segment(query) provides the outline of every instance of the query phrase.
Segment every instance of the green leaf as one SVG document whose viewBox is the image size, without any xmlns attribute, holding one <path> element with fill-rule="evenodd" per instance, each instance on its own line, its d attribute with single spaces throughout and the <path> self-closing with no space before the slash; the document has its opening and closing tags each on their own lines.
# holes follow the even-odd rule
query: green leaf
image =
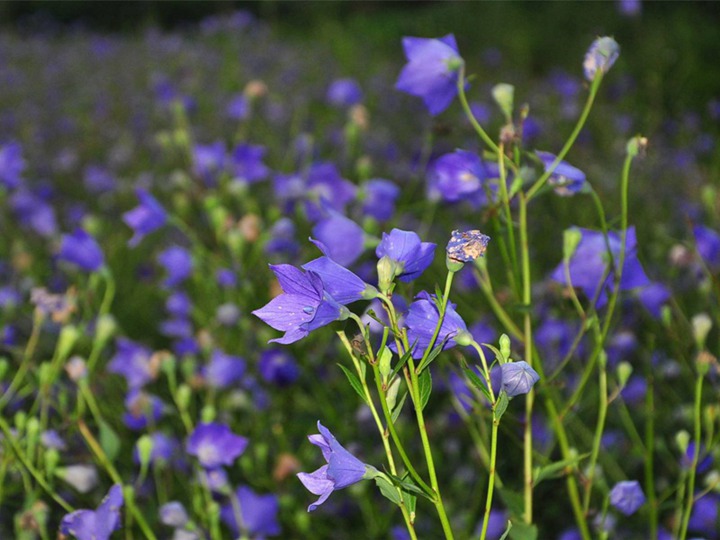
<svg viewBox="0 0 720 540">
<path fill-rule="evenodd" d="M 537 540 L 538 536 L 538 528 L 534 525 L 524 523 L 522 520 L 518 519 L 513 524 L 512 529 L 510 532 L 510 538 L 513 540 Z"/>
<path fill-rule="evenodd" d="M 499 421 L 506 411 L 509 403 L 509 399 L 505 391 L 501 391 L 495 406 L 494 412 L 497 419 Z"/>
<path fill-rule="evenodd" d="M 418 378 L 418 390 L 420 401 L 420 409 L 423 410 L 427 404 L 429 400 L 432 389 L 432 378 L 429 370 L 426 370 L 420 374 Z"/>
<path fill-rule="evenodd" d="M 590 455 L 590 453 L 586 453 L 584 454 L 575 456 L 569 459 L 554 462 L 542 467 L 536 467 L 533 476 L 533 485 L 536 486 L 545 479 L 558 478 L 566 475 L 565 470 L 566 468 L 575 466 L 580 460 L 584 459 Z"/>
<path fill-rule="evenodd" d="M 508 361 L 507 360 L 504 356 L 500 350 L 491 344 L 485 343 L 480 344 L 487 347 L 494 352 L 495 355 L 497 360 L 500 364 L 506 363 Z"/>
<path fill-rule="evenodd" d="M 398 404 L 396 406 L 392 411 L 391 416 L 393 425 L 396 421 L 403 407 L 408 394 L 407 388 L 405 388 L 404 392 L 403 392 Z"/>
<path fill-rule="evenodd" d="M 469 368 L 465 368 L 463 371 L 469 380 L 476 388 L 482 392 L 489 402 L 492 402 L 492 398 L 486 384 L 477 374 L 473 369 Z"/>
<path fill-rule="evenodd" d="M 390 473 L 386 472 L 386 476 L 398 487 L 407 492 L 420 495 L 432 501 L 433 499 L 433 495 L 425 491 L 420 487 L 414 483 L 407 473 L 405 473 L 405 477 L 401 478 Z"/>
<path fill-rule="evenodd" d="M 411 357 L 412 351 L 415 347 L 417 343 L 417 338 L 411 346 L 409 350 L 405 352 L 405 353 L 400 359 L 396 365 L 393 369 L 391 376 L 391 378 L 395 376 L 403 367 Z"/>
<path fill-rule="evenodd" d="M 498 492 L 504 504 L 504 505 L 512 516 L 522 516 L 524 512 L 524 497 L 522 493 L 516 492 L 502 487 Z"/>
<path fill-rule="evenodd" d="M 416 509 L 416 505 L 417 497 L 414 495 L 406 491 L 402 491 L 402 497 L 406 507 L 408 511 L 411 515 L 415 513 Z"/>
<path fill-rule="evenodd" d="M 397 489 L 388 479 L 383 476 L 376 476 L 375 479 L 376 484 L 380 491 L 383 496 L 395 504 L 399 506 L 402 500 L 400 495 Z"/>
<path fill-rule="evenodd" d="M 385 346 L 380 354 L 378 365 L 379 370 L 384 382 L 388 381 L 388 376 L 391 372 L 391 362 L 393 354 L 391 350 L 387 346 Z"/>
<path fill-rule="evenodd" d="M 434 361 L 443 349 L 446 344 L 450 339 L 450 335 L 447 335 L 439 345 L 438 343 L 428 355 L 426 359 L 420 364 L 417 369 L 418 373 L 422 372 L 432 361 Z"/>
<path fill-rule="evenodd" d="M 367 403 L 361 383 L 355 374 L 354 374 L 347 368 L 341 364 L 337 364 L 341 369 L 350 383 L 353 388 L 360 397 L 365 405 Z"/>
<path fill-rule="evenodd" d="M 512 528 L 512 522 L 508 520 L 506 529 L 503 534 L 500 538 L 499 540 L 506 540 Z"/>
<path fill-rule="evenodd" d="M 121 447 L 121 442 L 119 437 L 111 427 L 106 422 L 101 420 L 99 424 L 99 439 L 101 447 L 111 463 L 114 461 L 118 455 Z"/>
</svg>

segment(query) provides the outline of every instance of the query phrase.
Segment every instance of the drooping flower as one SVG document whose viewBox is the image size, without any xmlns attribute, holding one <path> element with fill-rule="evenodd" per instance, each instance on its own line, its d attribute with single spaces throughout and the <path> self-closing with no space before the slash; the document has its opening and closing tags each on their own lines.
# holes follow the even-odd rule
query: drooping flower
<svg viewBox="0 0 720 540">
<path fill-rule="evenodd" d="M 581 191 L 585 185 L 586 179 L 585 173 L 565 161 L 560 161 L 555 167 L 551 169 L 551 173 L 548 179 L 548 184 L 554 187 L 555 193 L 561 196 L 571 196 Z M 542 162 L 546 172 L 550 169 L 555 161 L 557 156 L 548 152 L 540 151 L 535 151 L 535 153 Z"/>
<path fill-rule="evenodd" d="M 90 272 L 94 272 L 100 269 L 104 264 L 104 256 L 102 251 L 96 240 L 88 233 L 79 227 L 71 234 L 67 235 L 63 235 L 58 258 L 73 264 L 83 270 Z"/>
<path fill-rule="evenodd" d="M 573 286 L 581 289 L 590 300 L 596 297 L 596 308 L 601 308 L 606 304 L 608 296 L 614 289 L 614 269 L 617 269 L 622 243 L 621 234 L 614 232 L 609 232 L 607 242 L 602 232 L 588 229 L 573 227 L 581 233 L 581 239 L 569 261 L 569 274 Z M 634 227 L 629 227 L 627 231 L 624 264 L 619 290 L 627 290 L 648 285 L 650 281 L 647 277 L 637 257 L 637 241 Z M 568 285 L 565 274 L 564 262 L 561 262 L 551 275 L 551 279 L 561 284 Z M 610 259 L 612 254 L 612 266 Z M 610 249 L 608 253 L 608 244 Z"/>
<path fill-rule="evenodd" d="M 619 56 L 620 48 L 616 41 L 610 37 L 600 37 L 593 42 L 587 52 L 584 59 L 583 66 L 585 76 L 588 81 L 593 81 L 599 72 L 603 75 L 608 72 Z"/>
<path fill-rule="evenodd" d="M 610 493 L 610 503 L 619 511 L 628 516 L 634 514 L 645 502 L 645 497 L 640 484 L 636 481 L 621 481 L 614 486 Z"/>
<path fill-rule="evenodd" d="M 113 485 L 107 495 L 95 511 L 86 509 L 78 510 L 66 515 L 61 522 L 60 530 L 62 534 L 75 536 L 79 540 L 109 540 L 112 533 L 120 527 L 120 510 L 124 501 L 122 488 L 120 484 Z"/>
<path fill-rule="evenodd" d="M 537 372 L 525 361 L 517 361 L 515 362 L 509 362 L 501 365 L 502 373 L 502 388 L 510 398 L 518 395 L 527 394 L 534 385 L 540 378 Z"/>
<path fill-rule="evenodd" d="M 303 269 L 317 273 L 320 277 L 322 281 L 324 289 L 332 298 L 342 305 L 346 305 L 361 299 L 369 300 L 376 297 L 378 293 L 376 288 L 364 282 L 361 278 L 332 259 L 326 256 L 311 261 L 301 266 Z"/>
<path fill-rule="evenodd" d="M 422 290 L 416 297 L 414 302 L 410 305 L 405 320 L 409 344 L 415 344 L 413 351 L 413 358 L 421 358 L 430 344 L 440 316 L 438 308 L 434 300 L 434 296 Z M 460 334 L 469 334 L 466 324 L 455 310 L 455 305 L 449 301 L 434 347 L 447 340 L 443 347 L 443 351 L 455 346 L 457 342 L 452 338 Z"/>
<path fill-rule="evenodd" d="M 306 337 L 311 331 L 326 325 L 336 320 L 344 320 L 348 315 L 347 309 L 342 306 L 325 291 L 321 277 L 316 273 L 310 270 L 305 273 L 290 265 L 270 265 L 278 280 L 283 291 L 281 295 L 274 298 L 264 307 L 251 312 L 274 329 L 286 332 L 283 337 L 270 340 L 270 342 L 289 344 Z"/>
<path fill-rule="evenodd" d="M 167 215 L 164 209 L 157 200 L 144 189 L 137 189 L 136 194 L 140 202 L 139 206 L 123 214 L 123 221 L 134 230 L 134 234 L 128 244 L 132 247 L 136 247 L 146 235 L 151 233 L 164 226 L 167 221 Z"/>
<path fill-rule="evenodd" d="M 238 505 L 228 504 L 221 508 L 221 518 L 237 536 L 241 531 L 255 539 L 260 539 L 270 536 L 275 536 L 281 534 L 281 528 L 277 516 L 279 509 L 279 504 L 277 496 L 273 494 L 258 494 L 246 486 L 240 486 L 231 497 L 235 497 Z M 241 527 L 237 522 L 236 507 L 240 508 Z"/>
<path fill-rule="evenodd" d="M 312 511 L 325 502 L 333 491 L 344 488 L 358 482 L 374 472 L 374 468 L 362 462 L 345 449 L 336 439 L 329 430 L 318 421 L 317 426 L 320 433 L 308 437 L 311 443 L 319 447 L 327 464 L 321 467 L 312 473 L 297 473 L 298 478 L 311 493 L 321 497 L 308 507 L 308 512 Z"/>
<path fill-rule="evenodd" d="M 434 255 L 436 244 L 428 242 L 422 242 L 416 232 L 393 229 L 390 234 L 383 233 L 382 240 L 376 249 L 376 255 L 380 258 L 386 257 L 392 264 L 392 280 L 396 277 L 405 282 L 409 282 L 419 277 L 432 262 Z"/>
<path fill-rule="evenodd" d="M 453 34 L 449 34 L 441 38 L 434 39 L 430 38 L 404 37 L 402 41 L 405 54 L 408 62 L 403 68 L 396 83 L 397 89 L 415 96 L 422 98 L 431 115 L 435 116 L 447 109 L 457 93 L 458 70 L 462 66 L 463 61 L 459 54 L 457 44 Z"/>
<path fill-rule="evenodd" d="M 338 107 L 348 107 L 360 103 L 363 98 L 363 93 L 361 88 L 356 80 L 352 78 L 341 78 L 333 81 L 327 89 L 326 100 L 332 105 Z"/>
<path fill-rule="evenodd" d="M 427 178 L 428 182 L 428 197 L 432 200 L 444 200 L 450 202 L 458 201 L 483 189 L 484 183 L 488 177 L 488 172 L 480 157 L 473 152 L 462 150 L 456 150 L 455 152 L 442 155 L 433 161 L 428 168 Z"/>
<path fill-rule="evenodd" d="M 247 438 L 234 434 L 227 425 L 218 423 L 200 423 L 189 436 L 186 447 L 187 453 L 197 457 L 201 466 L 207 469 L 213 469 L 225 465 L 231 465 L 245 450 L 249 442 Z"/>
<path fill-rule="evenodd" d="M 328 217 L 321 220 L 313 227 L 312 232 L 314 238 L 313 242 L 318 246 L 323 253 L 341 265 L 348 266 L 355 262 L 365 249 L 365 232 L 358 224 L 338 212 L 330 211 Z"/>
</svg>

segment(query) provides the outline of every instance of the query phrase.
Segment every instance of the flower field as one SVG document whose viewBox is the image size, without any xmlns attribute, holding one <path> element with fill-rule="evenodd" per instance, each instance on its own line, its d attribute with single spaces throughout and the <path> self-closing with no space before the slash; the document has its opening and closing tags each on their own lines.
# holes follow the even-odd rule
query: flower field
<svg viewBox="0 0 720 540">
<path fill-rule="evenodd" d="M 713 30 L 676 25 L 673 45 L 658 39 L 662 8 L 624 1 L 588 7 L 613 11 L 593 33 L 557 30 L 559 58 L 543 57 L 542 31 L 511 39 L 495 28 L 496 46 L 474 35 L 460 4 L 417 8 L 418 20 L 403 22 L 411 7 L 382 20 L 360 15 L 370 45 L 330 20 L 312 37 L 244 11 L 215 15 L 173 30 L 150 24 L 130 32 L 101 31 L 39 19 L 0 31 L 0 538 L 28 540 L 133 538 L 186 540 L 257 539 L 720 539 L 720 150 L 720 80 L 693 43 L 712 42 Z M 531 12 L 517 4 L 485 4 L 490 17 L 517 16 Z M 621 39 L 639 34 L 645 23 L 656 32 L 632 52 Z M 540 24 L 563 8 L 539 10 Z"/>
</svg>

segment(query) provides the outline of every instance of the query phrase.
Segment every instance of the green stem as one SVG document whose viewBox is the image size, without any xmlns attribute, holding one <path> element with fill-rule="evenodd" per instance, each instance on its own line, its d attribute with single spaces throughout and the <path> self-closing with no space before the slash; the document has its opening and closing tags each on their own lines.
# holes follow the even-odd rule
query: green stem
<svg viewBox="0 0 720 540">
<path fill-rule="evenodd" d="M 694 494 L 696 474 L 700 451 L 701 431 L 701 414 L 702 394 L 703 374 L 698 374 L 695 387 L 695 397 L 693 413 L 694 429 L 694 446 L 691 464 L 688 473 L 688 477 L 687 498 L 679 534 L 679 540 L 685 540 L 687 533 L 690 518 L 695 500 L 695 492 Z"/>
<path fill-rule="evenodd" d="M 22 382 L 30 366 L 34 352 L 38 343 L 44 318 L 44 314 L 40 309 L 36 309 L 34 313 L 32 330 L 26 346 L 23 355 L 20 365 L 7 389 L 0 398 L 0 410 L 1 412 L 14 396 L 18 388 Z"/>
<path fill-rule="evenodd" d="M 500 420 L 496 415 L 495 410 L 498 402 L 493 403 L 493 414 L 491 438 L 490 463 L 487 494 L 486 498 L 485 513 L 481 535 L 481 540 L 485 540 L 489 523 L 492 504 L 495 481 L 495 473 L 497 453 L 497 447 L 498 431 Z"/>
<path fill-rule="evenodd" d="M 473 114 L 470 108 L 465 91 L 465 85 L 466 81 L 465 76 L 465 69 L 464 65 L 460 67 L 459 71 L 457 84 L 459 100 L 467 118 L 478 135 L 486 145 L 493 151 L 499 155 L 502 156 L 500 149 L 484 130 Z"/>
<path fill-rule="evenodd" d="M 500 177 L 500 191 L 501 199 L 505 215 L 505 219 L 508 233 L 508 238 L 510 246 L 510 253 L 512 261 L 513 276 L 517 276 L 519 272 L 516 250 L 517 251 L 512 217 L 509 198 L 507 188 L 506 171 L 504 165 L 505 161 L 504 156 L 504 146 L 501 142 L 499 149 L 499 154 L 498 161 Z M 521 229 L 520 233 L 522 238 L 523 233 Z M 517 279 L 513 279 L 514 284 Z"/>
<path fill-rule="evenodd" d="M 606 360 L 604 357 L 600 363 L 599 371 L 598 375 L 599 379 L 599 408 L 598 415 L 589 465 L 587 483 L 585 489 L 583 507 L 584 513 L 587 515 L 589 509 L 591 494 L 595 471 L 600 449 L 602 436 L 604 429 L 608 405 Z"/>
<path fill-rule="evenodd" d="M 571 134 L 563 147 L 550 167 L 547 167 L 545 171 L 537 181 L 532 186 L 528 191 L 526 195 L 529 202 L 544 185 L 560 163 L 565 157 L 574 144 L 588 117 L 596 96 L 598 90 L 602 81 L 602 74 L 598 73 L 592 83 L 588 97 L 583 110 Z"/>
<path fill-rule="evenodd" d="M 493 312 L 508 333 L 513 337 L 522 341 L 524 338 L 523 334 L 519 327 L 514 323 L 508 314 L 495 297 L 490 279 L 485 268 L 481 270 L 476 266 L 478 280 L 481 288 Z"/>
<path fill-rule="evenodd" d="M 645 454 L 644 458 L 645 472 L 645 492 L 648 499 L 650 530 L 650 538 L 657 538 L 658 522 L 658 509 L 655 490 L 654 479 L 654 449 L 655 445 L 654 424 L 654 379 L 650 374 L 647 378 L 648 386 L 646 396 L 646 412 L 647 416 L 645 428 Z"/>
</svg>

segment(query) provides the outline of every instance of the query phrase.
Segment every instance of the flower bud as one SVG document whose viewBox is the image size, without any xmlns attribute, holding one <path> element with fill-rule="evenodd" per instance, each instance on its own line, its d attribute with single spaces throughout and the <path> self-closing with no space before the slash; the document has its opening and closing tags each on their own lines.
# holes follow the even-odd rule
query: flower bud
<svg viewBox="0 0 720 540">
<path fill-rule="evenodd" d="M 616 372 L 617 376 L 620 387 L 624 387 L 626 384 L 633 371 L 632 365 L 626 361 L 622 361 L 617 365 Z"/>
<path fill-rule="evenodd" d="M 150 435 L 144 434 L 137 440 L 136 445 L 138 456 L 139 461 L 144 471 L 147 466 L 148 467 L 151 461 L 151 458 L 154 445 L 154 440 Z"/>
<path fill-rule="evenodd" d="M 629 140 L 627 144 L 626 149 L 627 154 L 631 157 L 635 157 L 639 155 L 644 155 L 646 149 L 648 144 L 648 139 L 640 136 L 636 136 Z"/>
<path fill-rule="evenodd" d="M 499 349 L 502 356 L 504 360 L 508 360 L 510 358 L 511 350 L 511 340 L 506 334 L 502 334 L 499 339 Z"/>
<path fill-rule="evenodd" d="M 100 344 L 105 344 L 115 333 L 117 329 L 117 323 L 114 317 L 108 313 L 98 318 L 96 323 L 95 336 L 96 341 Z"/>
<path fill-rule="evenodd" d="M 71 351 L 81 334 L 77 327 L 73 325 L 67 325 L 62 328 L 58 341 L 57 348 L 58 357 L 63 360 L 68 357 Z"/>
<path fill-rule="evenodd" d="M 492 90 L 492 94 L 495 101 L 499 106 L 503 113 L 507 122 L 511 122 L 512 118 L 513 105 L 514 101 L 514 86 L 506 83 L 501 83 L 494 86 Z"/>
<path fill-rule="evenodd" d="M 597 39 L 592 43 L 585 56 L 583 66 L 585 76 L 588 81 L 594 81 L 599 71 L 601 76 L 608 72 L 619 56 L 620 50 L 619 46 L 613 38 L 609 37 L 602 37 Z"/>
<path fill-rule="evenodd" d="M 706 338 L 712 327 L 712 319 L 705 313 L 701 313 L 692 317 L 691 321 L 695 342 L 698 349 L 704 349 Z"/>
<path fill-rule="evenodd" d="M 87 376 L 87 366 L 85 361 L 82 357 L 75 355 L 69 359 L 65 366 L 65 370 L 68 376 L 73 382 L 77 382 L 83 379 Z"/>
<path fill-rule="evenodd" d="M 582 232 L 576 228 L 565 229 L 563 236 L 563 261 L 569 261 L 573 257 L 574 253 L 582 238 Z"/>
<path fill-rule="evenodd" d="M 682 455 L 685 455 L 687 451 L 690 439 L 689 433 L 685 430 L 680 430 L 675 436 L 675 441 Z"/>
<path fill-rule="evenodd" d="M 79 492 L 84 494 L 89 492 L 98 484 L 99 480 L 97 469 L 92 465 L 79 464 L 56 469 L 56 475 L 70 485 Z"/>
</svg>

